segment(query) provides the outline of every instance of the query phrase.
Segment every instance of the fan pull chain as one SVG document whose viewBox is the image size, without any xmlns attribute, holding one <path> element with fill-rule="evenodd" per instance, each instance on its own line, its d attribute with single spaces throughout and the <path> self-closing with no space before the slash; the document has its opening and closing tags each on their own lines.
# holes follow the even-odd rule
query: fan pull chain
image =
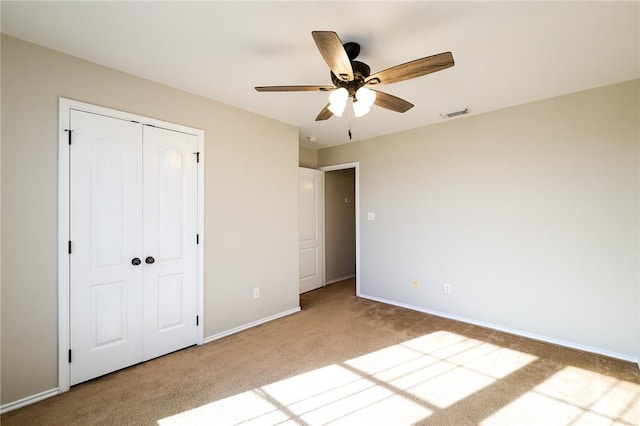
<svg viewBox="0 0 640 426">
<path fill-rule="evenodd" d="M 352 108 L 348 108 L 349 112 L 349 123 L 348 134 L 349 140 L 352 140 L 352 134 L 351 130 L 352 124 L 352 119 L 354 118 L 353 114 L 353 108 L 351 107 Z"/>
</svg>

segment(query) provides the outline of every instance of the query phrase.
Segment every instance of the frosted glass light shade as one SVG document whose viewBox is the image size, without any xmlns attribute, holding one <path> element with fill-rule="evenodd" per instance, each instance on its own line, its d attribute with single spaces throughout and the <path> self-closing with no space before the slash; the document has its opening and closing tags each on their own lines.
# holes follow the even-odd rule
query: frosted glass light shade
<svg viewBox="0 0 640 426">
<path fill-rule="evenodd" d="M 341 117 L 344 111 L 349 95 L 347 89 L 343 88 L 339 88 L 339 89 L 332 91 L 329 96 L 329 100 L 330 104 L 328 109 L 336 116 Z"/>
<path fill-rule="evenodd" d="M 328 108 L 333 114 L 339 117 L 341 117 L 345 109 L 346 105 L 346 103 L 342 105 L 341 106 L 333 104 L 330 104 Z"/>
<path fill-rule="evenodd" d="M 355 117 L 361 117 L 365 115 L 370 111 L 371 107 L 365 103 L 361 101 L 355 101 L 357 102 L 353 102 L 353 108 Z"/>
<path fill-rule="evenodd" d="M 358 102 L 361 102 L 369 107 L 370 107 L 374 104 L 376 97 L 376 92 L 367 88 L 363 86 L 359 88 L 356 92 L 355 96 Z"/>
</svg>

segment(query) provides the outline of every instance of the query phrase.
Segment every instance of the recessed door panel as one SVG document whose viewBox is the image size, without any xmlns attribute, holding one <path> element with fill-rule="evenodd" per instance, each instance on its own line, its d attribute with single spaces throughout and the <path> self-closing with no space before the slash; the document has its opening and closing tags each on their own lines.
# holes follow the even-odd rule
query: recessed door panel
<svg viewBox="0 0 640 426">
<path fill-rule="evenodd" d="M 185 291 L 183 278 L 185 274 L 172 274 L 170 275 L 158 277 L 157 298 L 158 327 L 156 331 L 159 332 L 167 331 L 176 327 L 180 327 L 185 325 L 184 304 L 184 295 Z"/>
<path fill-rule="evenodd" d="M 93 333 L 93 342 L 92 349 L 97 349 L 109 345 L 113 345 L 126 342 L 127 338 L 127 286 L 126 282 L 120 282 L 116 283 L 109 283 L 91 286 L 91 298 L 92 314 L 91 318 Z"/>
<path fill-rule="evenodd" d="M 113 266 L 122 264 L 125 247 L 125 237 L 123 232 L 125 223 L 124 213 L 126 209 L 127 186 L 124 180 L 127 178 L 125 168 L 127 164 L 125 157 L 129 154 L 125 145 L 128 141 L 123 138 L 117 138 L 112 135 L 105 135 L 97 137 L 92 146 L 91 185 L 91 204 L 89 212 L 91 216 L 91 237 L 92 262 L 94 268 Z"/>
<path fill-rule="evenodd" d="M 300 175 L 299 186 L 299 210 L 302 214 L 299 219 L 299 240 L 302 242 L 312 242 L 318 240 L 318 205 L 321 187 L 318 181 L 318 177 L 314 175 L 308 176 L 305 174 Z"/>
<path fill-rule="evenodd" d="M 318 249 L 315 247 L 311 247 L 313 248 L 300 249 L 299 254 L 299 271 L 300 279 L 304 279 L 316 277 L 319 273 L 318 268 Z"/>
<path fill-rule="evenodd" d="M 158 157 L 158 170 L 159 174 L 157 183 L 158 203 L 158 256 L 165 260 L 176 260 L 183 257 L 183 240 L 185 219 L 185 196 L 189 196 L 185 192 L 185 185 L 187 160 L 194 160 L 193 153 L 189 153 L 187 158 L 184 151 L 180 151 L 171 146 L 164 146 L 159 148 Z"/>
</svg>

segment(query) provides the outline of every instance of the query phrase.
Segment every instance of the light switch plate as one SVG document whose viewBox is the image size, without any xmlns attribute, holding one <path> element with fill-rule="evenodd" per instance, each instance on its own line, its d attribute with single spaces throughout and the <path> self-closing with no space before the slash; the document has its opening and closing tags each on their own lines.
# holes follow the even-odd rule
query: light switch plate
<svg viewBox="0 0 640 426">
<path fill-rule="evenodd" d="M 368 212 L 367 216 L 368 220 L 372 221 L 375 220 L 375 212 Z"/>
</svg>

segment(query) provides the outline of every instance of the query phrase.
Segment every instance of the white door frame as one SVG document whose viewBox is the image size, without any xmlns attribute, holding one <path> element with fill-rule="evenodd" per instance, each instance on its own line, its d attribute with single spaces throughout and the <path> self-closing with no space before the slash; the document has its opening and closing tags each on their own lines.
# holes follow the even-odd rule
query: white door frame
<svg viewBox="0 0 640 426">
<path fill-rule="evenodd" d="M 204 131 L 129 113 L 98 106 L 64 98 L 59 98 L 58 170 L 58 245 L 57 249 L 58 257 L 58 393 L 69 391 L 70 383 L 69 377 L 70 369 L 68 361 L 70 341 L 69 331 L 70 263 L 69 254 L 70 216 L 70 196 L 69 192 L 70 176 L 70 151 L 68 127 L 69 123 L 70 111 L 75 109 L 119 119 L 128 120 L 197 136 L 199 158 L 200 162 L 197 174 L 197 190 L 198 204 L 197 208 L 199 244 L 197 248 L 197 314 L 200 320 L 197 329 L 196 344 L 202 344 L 204 339 L 203 297 L 204 277 Z"/>
<path fill-rule="evenodd" d="M 359 177 L 359 162 L 353 162 L 351 163 L 346 163 L 320 167 L 318 169 L 325 172 L 349 169 L 355 169 L 355 224 L 356 240 L 355 244 L 356 248 L 356 296 L 361 297 L 360 284 L 360 217 L 359 210 L 360 212 Z M 326 269 L 325 271 L 325 278 L 326 276 Z M 325 263 L 325 269 L 326 267 L 326 261 Z M 326 260 L 326 253 L 325 258 Z"/>
</svg>

